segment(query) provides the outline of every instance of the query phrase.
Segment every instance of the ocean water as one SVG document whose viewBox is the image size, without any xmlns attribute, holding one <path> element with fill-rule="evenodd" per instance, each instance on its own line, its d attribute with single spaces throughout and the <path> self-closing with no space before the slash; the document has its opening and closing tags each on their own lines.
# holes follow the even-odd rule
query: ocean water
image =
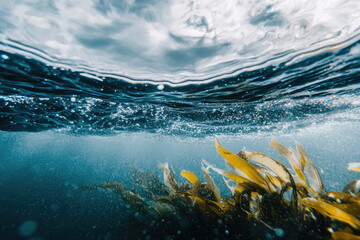
<svg viewBox="0 0 360 240">
<path fill-rule="evenodd" d="M 76 1 L 19 1 L 0 1 L 0 239 L 153 239 L 146 225 L 136 226 L 130 225 L 135 213 L 117 196 L 98 191 L 81 192 L 76 187 L 115 181 L 131 186 L 131 167 L 136 165 L 161 177 L 163 173 L 156 167 L 160 163 L 170 162 L 179 176 L 182 169 L 190 170 L 201 176 L 201 160 L 205 159 L 212 164 L 225 169 L 224 161 L 214 147 L 215 136 L 228 149 L 234 152 L 244 149 L 262 152 L 286 164 L 286 160 L 270 148 L 269 143 L 272 138 L 287 146 L 294 147 L 293 139 L 301 143 L 319 170 L 328 190 L 341 191 L 346 183 L 359 178 L 359 174 L 347 170 L 347 163 L 360 161 L 360 4 L 357 0 L 307 1 L 171 1 L 114 1 L 110 0 Z"/>
</svg>

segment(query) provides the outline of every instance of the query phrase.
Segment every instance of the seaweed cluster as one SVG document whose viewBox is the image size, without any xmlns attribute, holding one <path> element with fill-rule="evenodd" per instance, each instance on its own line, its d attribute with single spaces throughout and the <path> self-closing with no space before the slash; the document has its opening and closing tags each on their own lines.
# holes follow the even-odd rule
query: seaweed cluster
<svg viewBox="0 0 360 240">
<path fill-rule="evenodd" d="M 121 183 L 111 182 L 95 186 L 82 186 L 79 190 L 106 189 L 119 195 L 134 213 L 132 226 L 138 230 L 130 232 L 126 237 L 132 239 L 143 239 L 147 236 L 153 239 L 360 239 L 360 206 L 359 181 L 353 181 L 346 185 L 343 192 L 327 191 L 317 169 L 306 153 L 302 145 L 296 142 L 296 150 L 289 149 L 274 140 L 270 141 L 270 146 L 289 161 L 293 174 L 280 162 L 260 152 L 248 151 L 240 151 L 237 155 L 222 147 L 216 139 L 216 150 L 225 160 L 233 171 L 228 171 L 217 168 L 203 160 L 201 168 L 204 174 L 205 182 L 201 182 L 193 172 L 183 170 L 181 174 L 189 183 L 178 183 L 173 168 L 167 164 L 158 164 L 164 175 L 164 183 L 161 182 L 155 173 L 145 171 L 135 166 L 132 170 L 132 176 L 135 185 L 141 188 L 141 194 L 128 189 Z M 210 170 L 221 175 L 224 184 L 228 190 L 228 194 L 222 195 L 210 174 Z M 360 171 L 360 163 L 351 163 L 348 169 Z"/>
</svg>

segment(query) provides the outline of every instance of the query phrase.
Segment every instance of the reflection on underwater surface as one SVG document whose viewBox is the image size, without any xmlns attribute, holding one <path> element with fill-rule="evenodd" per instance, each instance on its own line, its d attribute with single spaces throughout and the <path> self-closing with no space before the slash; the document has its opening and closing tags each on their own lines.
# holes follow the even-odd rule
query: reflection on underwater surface
<svg viewBox="0 0 360 240">
<path fill-rule="evenodd" d="M 305 58 L 332 49 L 341 48 L 359 40 L 359 13 L 360 5 L 357 0 L 305 1 L 275 1 L 261 0 L 254 2 L 249 0 L 245 1 L 218 0 L 206 1 L 181 1 L 173 0 L 151 1 L 115 1 L 111 0 L 69 1 L 36 0 L 32 1 L 19 0 L 0 2 L 0 42 L 9 50 L 32 58 L 39 59 L 53 66 L 89 71 L 91 73 L 112 74 L 131 81 L 160 81 L 176 84 L 188 81 L 204 82 L 236 76 L 240 73 Z"/>
</svg>

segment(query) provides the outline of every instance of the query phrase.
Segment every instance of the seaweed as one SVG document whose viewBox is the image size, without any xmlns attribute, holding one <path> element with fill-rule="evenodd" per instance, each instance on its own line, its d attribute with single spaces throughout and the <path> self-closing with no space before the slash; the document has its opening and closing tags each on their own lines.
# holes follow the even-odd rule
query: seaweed
<svg viewBox="0 0 360 240">
<path fill-rule="evenodd" d="M 294 175 L 280 162 L 262 153 L 251 151 L 240 151 L 237 155 L 222 147 L 216 138 L 215 145 L 218 153 L 222 156 L 233 171 L 228 171 L 216 168 L 203 159 L 201 168 L 204 174 L 205 182 L 201 182 L 193 172 L 182 170 L 181 175 L 188 183 L 178 183 L 173 168 L 166 163 L 157 165 L 163 172 L 164 182 L 161 182 L 155 173 L 145 171 L 137 167 L 132 168 L 132 177 L 134 184 L 143 190 L 142 194 L 128 189 L 121 183 L 111 182 L 94 186 L 84 186 L 77 189 L 84 191 L 96 189 L 106 189 L 119 195 L 137 216 L 141 214 L 143 218 L 135 218 L 135 226 L 144 224 L 149 226 L 147 234 L 156 239 L 308 239 L 360 239 L 360 212 L 359 181 L 353 181 L 346 185 L 343 192 L 327 191 L 316 167 L 306 153 L 302 145 L 296 142 L 296 150 L 290 150 L 274 140 L 270 141 L 270 146 L 290 162 Z M 222 176 L 224 185 L 229 189 L 230 195 L 221 195 L 219 189 L 210 174 L 210 170 Z M 349 170 L 360 171 L 359 163 L 350 163 Z M 145 237 L 140 234 L 127 237 L 140 239 Z"/>
</svg>

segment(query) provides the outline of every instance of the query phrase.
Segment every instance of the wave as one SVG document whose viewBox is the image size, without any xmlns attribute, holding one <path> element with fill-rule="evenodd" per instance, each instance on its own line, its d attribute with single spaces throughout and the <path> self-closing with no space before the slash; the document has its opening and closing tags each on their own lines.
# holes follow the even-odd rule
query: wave
<svg viewBox="0 0 360 240">
<path fill-rule="evenodd" d="M 291 64 L 285 62 L 278 65 L 245 72 L 233 78 L 224 78 L 205 84 L 191 84 L 177 87 L 152 83 L 130 83 L 126 80 L 109 77 L 94 78 L 87 72 L 78 72 L 71 69 L 58 68 L 37 60 L 5 51 L 0 51 L 0 129 L 6 131 L 38 131 L 56 129 L 81 133 L 110 134 L 121 132 L 143 131 L 148 132 L 197 136 L 224 133 L 244 133 L 260 131 L 289 131 L 314 124 L 337 120 L 346 121 L 358 121 L 360 102 L 360 64 L 359 43 L 357 42 L 346 47 L 321 53 Z"/>
<path fill-rule="evenodd" d="M 107 134 L 136 131 L 197 136 L 224 133 L 243 133 L 261 131 L 289 131 L 314 124 L 332 121 L 358 121 L 360 101 L 360 32 L 355 9 L 360 9 L 358 1 L 337 1 L 325 3 L 303 2 L 299 3 L 258 1 L 256 5 L 245 3 L 222 2 L 222 8 L 218 9 L 219 2 L 211 1 L 208 6 L 193 2 L 159 1 L 155 5 L 134 1 L 130 3 L 110 1 L 94 1 L 85 7 L 82 2 L 72 3 L 67 1 L 59 3 L 39 1 L 36 5 L 21 1 L 1 5 L 3 10 L 0 26 L 0 131 L 39 131 L 53 129 L 78 132 Z M 157 32 L 162 31 L 168 37 L 160 41 Z M 162 43 L 154 46 L 154 38 Z"/>
<path fill-rule="evenodd" d="M 140 131 L 169 134 L 197 136 L 224 133 L 232 134 L 262 131 L 277 131 L 290 132 L 299 128 L 328 121 L 358 121 L 360 102 L 360 58 L 358 42 L 344 48 L 325 52 L 292 64 L 283 63 L 277 66 L 270 66 L 257 70 L 245 72 L 233 78 L 225 78 L 205 84 L 194 84 L 176 87 L 165 85 L 142 83 L 131 83 L 116 78 L 106 77 L 98 79 L 88 76 L 90 73 L 50 66 L 40 61 L 17 54 L 0 51 L 0 129 L 6 131 L 38 131 L 54 129 L 90 134 L 112 134 L 118 132 L 129 132 Z"/>
<path fill-rule="evenodd" d="M 201 84 L 175 85 L 177 86 L 159 84 L 158 82 L 144 83 L 145 82 L 130 83 L 125 79 L 102 76 L 97 78 L 91 72 L 77 71 L 70 69 L 56 67 L 22 55 L 0 50 L 1 82 L 2 80 L 1 90 L 3 95 L 19 95 L 36 97 L 51 96 L 82 96 L 119 101 L 124 101 L 130 99 L 137 102 L 155 102 L 164 98 L 168 101 L 193 102 L 213 102 L 240 101 L 249 102 L 275 100 L 286 98 L 297 99 L 330 95 L 356 93 L 359 86 L 360 58 L 360 41 L 343 48 L 325 52 L 311 56 L 296 63 L 283 62 L 278 65 L 273 65 L 255 70 L 243 72 L 235 77 L 228 78 L 224 76 L 220 79 Z"/>
</svg>

